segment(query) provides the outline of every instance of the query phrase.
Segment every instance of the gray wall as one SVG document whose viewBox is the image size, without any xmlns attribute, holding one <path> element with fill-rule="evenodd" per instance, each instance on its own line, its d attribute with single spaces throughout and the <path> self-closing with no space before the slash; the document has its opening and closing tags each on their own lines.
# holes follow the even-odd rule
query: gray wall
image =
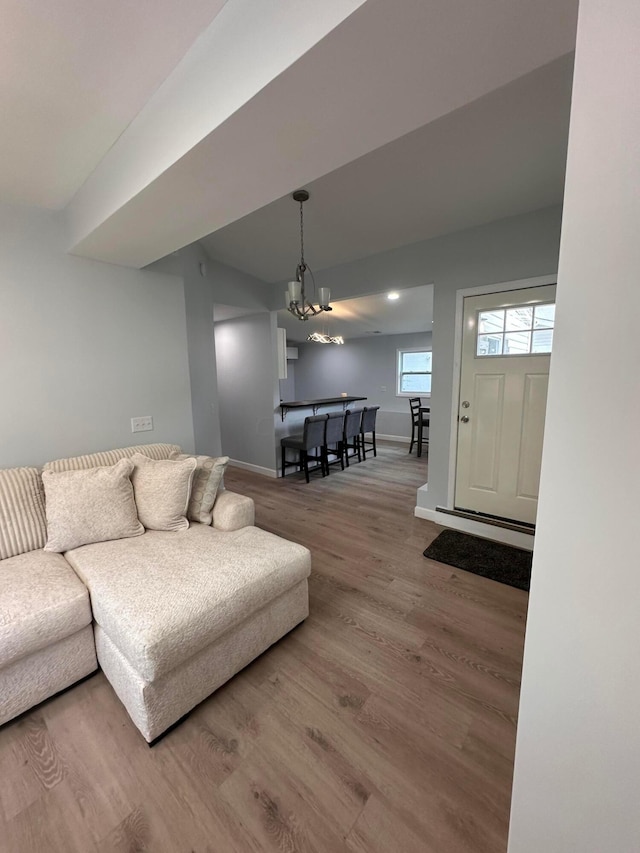
<svg viewBox="0 0 640 853">
<path fill-rule="evenodd" d="M 203 262 L 205 266 L 206 280 L 210 283 L 215 303 L 243 308 L 257 312 L 270 310 L 270 304 L 271 286 L 258 278 L 210 258 L 201 244 L 197 243 L 181 251 L 180 256 L 190 256 L 193 261 Z M 193 274 L 193 263 L 190 269 Z"/>
<path fill-rule="evenodd" d="M 278 401 L 278 385 L 275 313 L 262 313 L 215 324 L 215 339 L 222 452 L 235 460 L 274 471 L 276 466 L 276 438 L 274 428 L 274 414 Z"/>
<path fill-rule="evenodd" d="M 341 346 L 308 343 L 298 345 L 299 356 L 295 369 L 295 399 L 318 398 L 336 396 L 345 391 L 350 395 L 367 396 L 367 401 L 361 405 L 381 407 L 377 417 L 377 433 L 410 438 L 411 428 L 408 399 L 396 396 L 397 370 L 397 349 L 402 348 L 423 347 L 428 350 L 431 346 L 431 332 L 417 334 L 380 336 L 348 340 Z"/>
<path fill-rule="evenodd" d="M 201 275 L 199 267 L 199 253 L 192 246 L 181 253 L 185 300 L 189 366 L 191 387 L 194 436 L 196 452 L 200 454 L 219 456 L 222 452 L 214 334 L 213 317 L 213 289 L 207 278 Z"/>
<path fill-rule="evenodd" d="M 433 338 L 434 366 L 430 431 L 428 491 L 419 493 L 418 504 L 432 509 L 448 502 L 449 453 L 455 437 L 451 435 L 451 414 L 453 398 L 454 335 L 456 292 L 464 288 L 557 273 L 560 234 L 561 210 L 557 207 L 498 222 L 451 237 L 440 239 L 433 261 L 438 264 L 438 272 L 435 277 Z"/>
<path fill-rule="evenodd" d="M 158 272 L 134 270 L 68 255 L 63 218 L 56 212 L 0 205 L 0 401 L 0 467 L 39 464 L 54 458 L 128 445 L 161 441 L 178 443 L 187 451 L 194 450 L 183 286 L 180 278 Z M 141 415 L 153 415 L 154 431 L 135 434 L 131 433 L 130 418 Z"/>
<path fill-rule="evenodd" d="M 218 303 L 265 312 L 266 318 L 269 288 L 260 280 L 211 259 L 200 244 L 196 243 L 169 257 L 169 261 L 174 267 L 176 257 L 184 280 L 190 377 L 192 394 L 192 411 L 195 442 L 197 452 L 216 456 L 222 452 L 221 417 L 220 406 L 226 402 L 218 393 L 214 324 L 214 304 Z"/>
<path fill-rule="evenodd" d="M 455 303 L 457 289 L 557 273 L 560 234 L 561 208 L 557 206 L 493 222 L 486 225 L 402 247 L 315 273 L 316 286 L 331 286 L 333 294 L 345 297 L 386 291 L 391 281 L 396 289 L 434 283 L 433 359 L 434 365 L 429 458 L 428 489 L 418 492 L 418 504 L 429 508 L 448 503 L 448 468 L 451 439 L 450 421 L 452 404 Z M 271 299 L 274 310 L 281 305 L 283 285 L 272 285 Z"/>
<path fill-rule="evenodd" d="M 292 401 L 298 399 L 296 396 L 296 370 L 297 360 L 289 359 L 287 361 L 287 378 L 279 381 L 280 400 L 285 401 Z"/>
</svg>

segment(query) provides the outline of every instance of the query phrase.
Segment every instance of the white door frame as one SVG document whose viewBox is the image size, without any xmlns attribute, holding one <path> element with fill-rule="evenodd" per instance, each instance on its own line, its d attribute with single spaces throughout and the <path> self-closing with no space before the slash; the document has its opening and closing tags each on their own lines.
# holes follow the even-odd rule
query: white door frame
<svg viewBox="0 0 640 853">
<path fill-rule="evenodd" d="M 462 335 L 464 300 L 467 297 L 517 290 L 557 283 L 557 274 L 512 281 L 482 285 L 474 287 L 461 289 L 456 292 L 456 305 L 454 325 L 454 353 L 450 433 L 451 439 L 450 444 L 447 498 L 445 508 L 454 510 L 455 496 L 455 486 L 457 455 L 457 439 L 462 353 Z"/>
</svg>

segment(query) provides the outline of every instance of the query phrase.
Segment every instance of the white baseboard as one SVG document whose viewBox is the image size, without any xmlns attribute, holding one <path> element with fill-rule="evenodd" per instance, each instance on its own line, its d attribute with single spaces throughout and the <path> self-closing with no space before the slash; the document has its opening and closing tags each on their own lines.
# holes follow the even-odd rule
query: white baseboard
<svg viewBox="0 0 640 853">
<path fill-rule="evenodd" d="M 534 535 L 511 530 L 471 519 L 452 515 L 423 507 L 416 506 L 414 512 L 416 517 L 428 520 L 440 525 L 524 549 L 532 551 L 534 543 Z"/>
<path fill-rule="evenodd" d="M 399 443 L 403 443 L 410 444 L 410 438 L 403 436 L 391 435 L 376 433 L 376 439 L 390 441 Z"/>
<path fill-rule="evenodd" d="M 230 459 L 228 464 L 231 466 L 236 467 L 266 476 L 272 478 L 277 478 L 278 474 L 277 470 L 245 462 L 240 460 Z"/>
</svg>

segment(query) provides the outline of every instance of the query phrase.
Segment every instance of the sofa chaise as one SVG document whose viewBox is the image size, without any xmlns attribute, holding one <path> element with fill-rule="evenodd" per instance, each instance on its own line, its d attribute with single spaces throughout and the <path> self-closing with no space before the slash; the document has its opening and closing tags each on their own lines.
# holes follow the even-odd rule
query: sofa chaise
<svg viewBox="0 0 640 853">
<path fill-rule="evenodd" d="M 308 580 L 311 558 L 308 549 L 255 527 L 253 500 L 221 488 L 214 501 L 212 525 L 192 522 L 186 531 L 146 530 L 143 535 L 89 544 L 69 550 L 62 556 L 41 551 L 42 536 L 28 540 L 35 547 L 21 555 L 29 564 L 21 571 L 26 577 L 40 562 L 56 575 L 55 587 L 75 618 L 61 614 L 59 621 L 69 628 L 40 632 L 40 637 L 64 635 L 86 643 L 85 657 L 52 682 L 5 705 L 4 691 L 0 690 L 0 723 L 89 673 L 97 661 L 140 732 L 150 744 L 231 677 L 308 616 Z M 154 459 L 167 459 L 181 449 L 173 445 L 147 445 L 46 463 L 44 471 L 72 471 L 112 465 L 138 451 Z M 0 561 L 0 611 L 4 611 L 4 594 L 19 615 L 19 597 L 10 592 L 16 556 Z M 19 648 L 8 663 L 21 673 L 21 683 L 30 685 L 33 666 L 15 641 L 6 648 Z M 43 639 L 38 654 L 47 654 L 62 638 L 49 643 Z M 22 619 L 18 614 L 7 630 L 10 636 Z M 38 620 L 45 624 L 50 617 L 44 605 Z M 67 652 L 61 649 L 57 662 L 67 659 Z M 41 587 L 40 581 L 31 579 L 30 586 Z M 84 601 L 82 619 L 79 601 Z"/>
</svg>

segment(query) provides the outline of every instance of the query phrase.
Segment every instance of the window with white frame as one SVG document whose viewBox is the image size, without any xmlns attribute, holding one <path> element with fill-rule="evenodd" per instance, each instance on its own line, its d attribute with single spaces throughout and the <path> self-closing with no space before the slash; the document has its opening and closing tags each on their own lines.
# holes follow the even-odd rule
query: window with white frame
<svg viewBox="0 0 640 853">
<path fill-rule="evenodd" d="M 478 312 L 476 352 L 476 357 L 509 356 L 547 354 L 551 352 L 555 319 L 555 303 L 535 304 L 528 304 L 506 308 L 493 309 Z"/>
<path fill-rule="evenodd" d="M 397 354 L 397 395 L 409 397 L 422 396 L 430 396 L 431 392 L 432 362 L 432 353 L 430 349 L 420 348 L 398 349 Z"/>
</svg>

